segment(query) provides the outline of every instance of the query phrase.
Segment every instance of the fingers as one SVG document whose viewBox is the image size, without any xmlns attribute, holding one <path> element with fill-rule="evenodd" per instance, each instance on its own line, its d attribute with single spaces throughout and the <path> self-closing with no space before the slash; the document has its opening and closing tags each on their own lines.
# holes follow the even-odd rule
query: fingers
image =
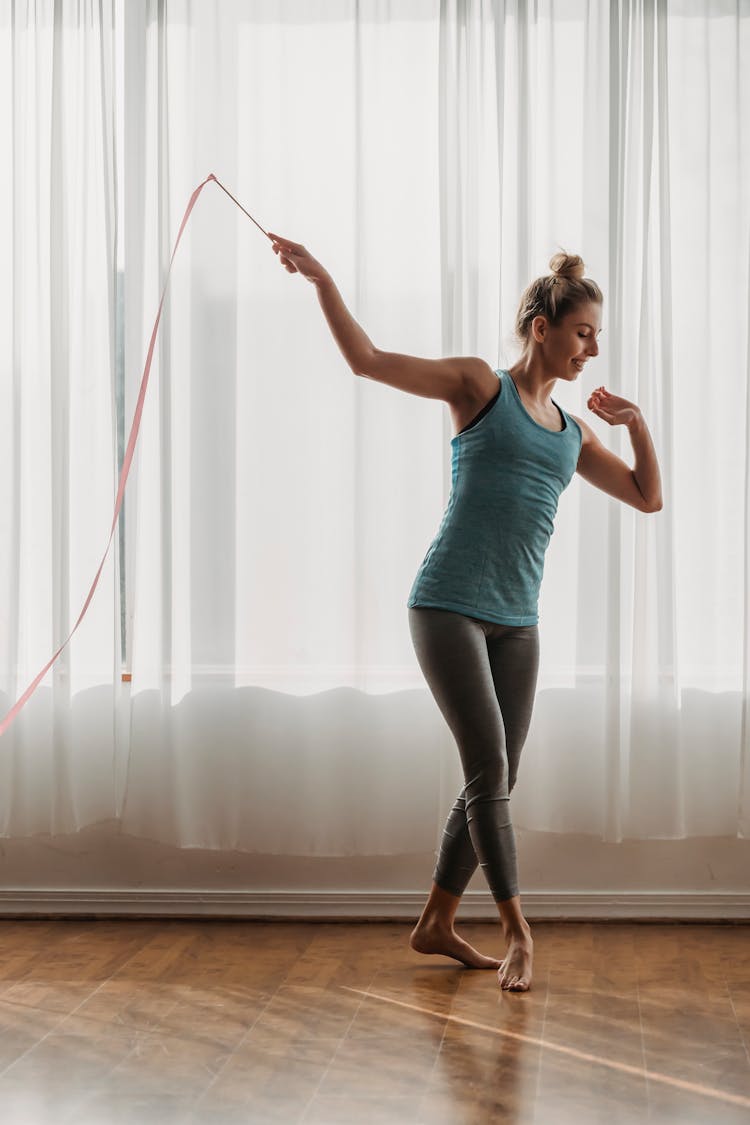
<svg viewBox="0 0 750 1125">
<path fill-rule="evenodd" d="M 296 255 L 296 251 L 290 247 L 298 245 L 287 240 L 281 239 L 269 231 L 268 234 L 273 243 L 272 248 L 274 252 L 279 255 L 279 260 L 290 273 L 298 272 L 297 267 L 293 264 L 292 259 Z"/>
<path fill-rule="evenodd" d="M 605 409 L 606 409 L 602 400 L 602 390 L 594 390 L 589 396 L 587 403 L 588 408 L 599 415 L 600 417 L 604 417 Z"/>
<path fill-rule="evenodd" d="M 269 231 L 269 236 L 284 247 L 293 251 L 302 251 L 303 246 L 289 239 L 284 238 Z"/>
</svg>

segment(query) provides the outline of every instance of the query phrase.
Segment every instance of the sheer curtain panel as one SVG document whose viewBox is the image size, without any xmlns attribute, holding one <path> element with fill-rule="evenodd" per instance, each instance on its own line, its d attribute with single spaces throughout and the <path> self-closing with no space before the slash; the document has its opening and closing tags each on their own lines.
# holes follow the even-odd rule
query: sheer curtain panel
<svg viewBox="0 0 750 1125">
<path fill-rule="evenodd" d="M 0 374 L 0 706 L 4 716 L 73 629 L 103 555 L 112 520 L 116 482 L 115 347 L 116 180 L 114 134 L 114 6 L 112 0 L 12 2 L 0 0 L 0 143 L 5 173 L 0 179 L 0 332 L 2 363 Z M 9 836 L 70 832 L 114 815 L 116 724 L 121 689 L 118 558 L 111 550 L 85 620 L 0 741 L 0 835 Z"/>
</svg>

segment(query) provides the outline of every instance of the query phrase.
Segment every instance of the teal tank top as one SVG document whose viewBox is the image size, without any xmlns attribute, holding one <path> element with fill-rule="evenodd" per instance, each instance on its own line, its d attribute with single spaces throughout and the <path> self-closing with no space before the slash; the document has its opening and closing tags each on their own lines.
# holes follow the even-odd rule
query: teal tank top
<svg viewBox="0 0 750 1125">
<path fill-rule="evenodd" d="M 502 624 L 529 625 L 538 624 L 538 600 L 546 550 L 553 531 L 559 496 L 574 475 L 582 443 L 582 431 L 577 422 L 552 399 L 564 422 L 562 431 L 551 431 L 535 421 L 523 405 L 515 383 L 507 370 L 494 371 L 500 383 L 498 393 L 472 423 L 452 438 L 452 489 L 442 521 L 413 582 L 407 605 L 441 608 Z"/>
</svg>

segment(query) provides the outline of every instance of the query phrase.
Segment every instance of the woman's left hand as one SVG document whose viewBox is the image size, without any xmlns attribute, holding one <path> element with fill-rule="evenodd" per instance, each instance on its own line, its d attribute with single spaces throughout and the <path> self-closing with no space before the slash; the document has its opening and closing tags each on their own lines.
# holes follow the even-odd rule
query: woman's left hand
<svg viewBox="0 0 750 1125">
<path fill-rule="evenodd" d="M 640 414 L 640 407 L 619 396 L 612 394 L 602 386 L 592 392 L 587 402 L 588 408 L 611 425 L 617 425 L 621 424 L 628 425 L 637 419 Z"/>
</svg>

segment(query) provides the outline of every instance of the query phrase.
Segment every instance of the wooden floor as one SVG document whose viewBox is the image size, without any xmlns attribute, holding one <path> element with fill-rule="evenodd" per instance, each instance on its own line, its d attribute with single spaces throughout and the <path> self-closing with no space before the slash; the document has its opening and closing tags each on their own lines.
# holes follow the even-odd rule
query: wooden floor
<svg viewBox="0 0 750 1125">
<path fill-rule="evenodd" d="M 469 970 L 444 957 L 417 955 L 407 946 L 411 923 L 336 923 L 102 920 L 0 922 L 0 1119 L 3 1125 L 230 1123 L 401 1123 L 577 1125 L 658 1122 L 709 1124 L 750 1122 L 750 926 L 532 922 L 535 949 L 534 984 L 527 994 L 501 990 L 494 971 Z M 503 956 L 498 926 L 471 922 L 457 928 L 483 952 Z"/>
</svg>

